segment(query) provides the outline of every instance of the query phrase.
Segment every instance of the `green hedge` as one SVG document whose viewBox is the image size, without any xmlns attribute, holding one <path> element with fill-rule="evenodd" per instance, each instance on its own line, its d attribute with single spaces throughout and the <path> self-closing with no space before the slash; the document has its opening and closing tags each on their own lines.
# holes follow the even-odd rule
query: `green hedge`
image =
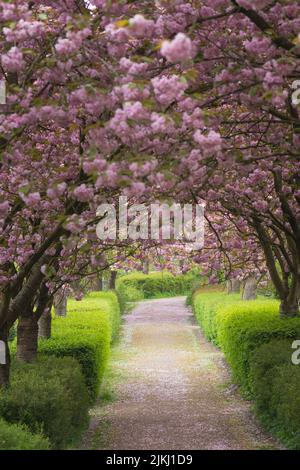
<svg viewBox="0 0 300 470">
<path fill-rule="evenodd" d="M 121 278 L 117 285 L 117 292 L 121 303 L 123 307 L 123 310 L 126 310 L 126 303 L 129 302 L 135 302 L 139 301 L 144 300 L 144 293 L 136 287 L 132 287 L 128 282 L 123 282 Z"/>
<path fill-rule="evenodd" d="M 267 299 L 244 302 L 235 295 L 220 294 L 216 293 L 204 294 L 200 292 L 193 297 L 193 307 L 195 315 L 206 337 L 221 348 L 231 368 L 234 381 L 240 385 L 243 392 L 254 400 L 257 413 L 264 425 L 284 442 L 289 448 L 300 449 L 300 367 L 292 364 L 292 342 L 296 339 L 300 339 L 300 318 L 282 319 L 279 315 L 279 301 Z"/>
<path fill-rule="evenodd" d="M 0 450 L 49 450 L 50 446 L 48 439 L 44 437 L 40 434 L 34 434 L 29 431 L 25 426 L 21 425 L 13 424 L 5 422 L 3 419 L 0 419 Z"/>
<path fill-rule="evenodd" d="M 288 447 L 295 449 L 300 450 L 300 367 L 292 364 L 291 359 L 293 351 L 291 348 L 292 342 L 289 340 L 274 340 L 261 346 L 255 350 L 250 359 L 250 374 L 252 391 L 255 398 L 255 408 L 262 421 L 268 429 L 281 439 Z"/>
<path fill-rule="evenodd" d="M 58 357 L 64 357 L 69 356 L 75 358 L 81 365 L 92 402 L 97 398 L 101 382 L 105 369 L 109 355 L 111 342 L 117 334 L 120 324 L 120 311 L 116 295 L 112 292 L 100 292 L 98 293 L 92 293 L 81 301 L 70 300 L 68 304 L 68 313 L 66 317 L 56 317 L 53 319 L 52 336 L 49 340 L 41 340 L 39 348 L 40 352 L 45 355 L 54 355 Z"/>
<path fill-rule="evenodd" d="M 200 284 L 200 274 L 192 272 L 187 274 L 182 274 L 175 276 L 167 272 L 155 272 L 147 275 L 142 273 L 134 273 L 120 277 L 117 281 L 117 290 L 124 297 L 126 301 L 135 301 L 139 300 L 163 297 L 168 297 L 182 295 L 187 295 L 190 291 L 193 285 Z"/>
<path fill-rule="evenodd" d="M 25 425 L 33 433 L 43 433 L 50 441 L 53 448 L 59 449 L 76 441 L 88 424 L 89 397 L 80 365 L 73 358 L 40 357 L 34 364 L 27 364 L 14 361 L 12 365 L 10 388 L 0 391 L 0 416 L 10 423 Z"/>
<path fill-rule="evenodd" d="M 49 447 L 48 438 L 53 448 L 64 448 L 77 440 L 88 423 L 88 410 L 91 403 L 97 396 L 109 354 L 111 343 L 116 336 L 120 326 L 120 309 L 116 294 L 112 292 L 96 292 L 90 294 L 79 302 L 72 299 L 68 300 L 68 312 L 66 318 L 54 317 L 52 327 L 52 339 L 39 341 L 39 360 L 33 364 L 26 364 L 13 360 L 11 386 L 0 393 L 0 414 L 9 424 L 3 426 L 3 448 L 33 446 Z M 13 355 L 16 349 L 16 341 L 14 340 L 11 347 Z M 40 433 L 47 436 L 39 445 Z M 16 429 L 19 423 L 27 427 Z M 13 423 L 18 423 L 10 429 L 7 427 Z M 38 433 L 36 437 L 29 433 Z M 26 431 L 29 437 L 25 439 Z"/>
<path fill-rule="evenodd" d="M 251 381 L 249 375 L 249 362 L 252 352 L 261 345 L 269 342 L 274 339 L 295 339 L 300 338 L 300 318 L 285 319 L 281 319 L 279 315 L 279 303 L 274 300 L 267 300 L 263 301 L 257 300 L 256 301 L 242 302 L 229 305 L 219 310 L 217 316 L 218 341 L 232 370 L 234 380 L 241 385 L 243 391 L 251 394 Z"/>
<path fill-rule="evenodd" d="M 218 340 L 216 317 L 219 308 L 225 305 L 240 301 L 240 297 L 239 294 L 228 295 L 228 294 L 221 292 L 220 293 L 216 292 L 217 293 L 200 293 L 195 295 L 192 301 L 192 303 L 194 314 L 203 332 L 207 339 L 217 346 L 219 345 Z"/>
<path fill-rule="evenodd" d="M 105 311 L 108 315 L 111 329 L 111 339 L 113 340 L 118 334 L 121 322 L 121 315 L 120 308 L 117 296 L 115 292 L 111 291 L 103 291 L 99 292 L 92 292 L 88 294 L 82 301 L 77 301 L 73 299 L 68 299 L 68 314 L 73 313 L 97 313 Z"/>
</svg>

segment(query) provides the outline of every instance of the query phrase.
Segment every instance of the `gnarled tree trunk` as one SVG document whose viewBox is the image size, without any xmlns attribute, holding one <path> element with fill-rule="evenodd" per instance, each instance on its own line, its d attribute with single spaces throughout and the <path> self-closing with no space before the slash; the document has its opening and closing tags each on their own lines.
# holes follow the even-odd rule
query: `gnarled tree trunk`
<svg viewBox="0 0 300 470">
<path fill-rule="evenodd" d="M 38 322 L 38 334 L 39 338 L 44 339 L 49 339 L 51 336 L 52 319 L 51 310 L 51 305 L 44 310 L 44 311 Z"/>
<path fill-rule="evenodd" d="M 30 363 L 35 360 L 37 356 L 38 346 L 38 319 L 34 312 L 32 311 L 19 317 L 18 321 L 17 332 L 17 358 L 22 361 Z"/>
<path fill-rule="evenodd" d="M 146 260 L 143 263 L 143 273 L 145 274 L 149 274 L 149 262 L 150 261 Z"/>
<path fill-rule="evenodd" d="M 257 297 L 257 281 L 255 277 L 256 276 L 248 276 L 245 280 L 243 291 L 243 295 L 242 296 L 243 300 L 255 300 Z"/>
<path fill-rule="evenodd" d="M 5 324 L 0 330 L 0 389 L 8 386 L 9 382 L 10 374 L 10 353 L 8 343 L 8 329 Z"/>
<path fill-rule="evenodd" d="M 35 307 L 29 308 L 25 313 L 21 314 L 18 320 L 17 337 L 17 355 L 18 359 L 28 363 L 32 362 L 36 359 L 38 350 L 39 322 L 40 319 L 44 313 L 49 307 L 50 303 L 50 298 L 48 288 L 45 281 L 41 286 L 37 297 L 34 303 Z"/>
<path fill-rule="evenodd" d="M 298 302 L 296 302 L 293 304 L 290 303 L 286 301 L 282 301 L 280 305 L 280 316 L 283 318 L 290 318 L 295 317 L 299 315 L 299 306 Z"/>
<path fill-rule="evenodd" d="M 109 283 L 109 288 L 110 290 L 114 290 L 116 286 L 117 271 L 111 271 L 111 273 Z"/>
<path fill-rule="evenodd" d="M 228 294 L 235 293 L 240 293 L 241 283 L 239 280 L 235 279 L 232 279 L 227 281 L 227 292 Z"/>
<path fill-rule="evenodd" d="M 95 288 L 96 286 L 96 291 L 103 291 L 103 279 L 102 275 L 96 278 Z"/>
<path fill-rule="evenodd" d="M 67 297 L 65 293 L 61 291 L 54 295 L 54 302 L 53 302 L 55 313 L 56 316 L 65 317 L 67 314 Z"/>
</svg>

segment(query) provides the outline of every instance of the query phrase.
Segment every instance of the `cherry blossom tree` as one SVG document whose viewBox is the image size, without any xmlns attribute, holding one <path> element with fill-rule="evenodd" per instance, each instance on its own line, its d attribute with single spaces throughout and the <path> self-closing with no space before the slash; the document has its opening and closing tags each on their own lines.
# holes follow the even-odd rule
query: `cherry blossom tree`
<svg viewBox="0 0 300 470">
<path fill-rule="evenodd" d="M 159 162 L 160 171 L 153 178 L 154 184 L 159 184 L 161 190 L 184 201 L 204 199 L 216 210 L 242 221 L 261 247 L 270 275 L 281 300 L 281 312 L 283 316 L 298 315 L 299 285 L 299 111 L 292 101 L 292 85 L 299 72 L 300 49 L 298 35 L 300 6 L 295 2 L 258 2 L 218 0 L 197 2 L 177 1 L 159 1 L 150 13 L 145 3 L 145 16 L 141 16 L 141 10 L 129 19 L 122 15 L 109 29 L 115 49 L 123 57 L 120 61 L 121 68 L 126 71 L 130 85 L 120 85 L 123 101 L 112 122 L 122 141 L 133 148 L 139 144 L 139 136 L 143 134 L 143 145 L 139 150 L 140 156 L 149 151 L 150 143 L 147 139 L 152 142 L 152 154 Z M 125 129 L 127 124 L 132 132 L 122 135 L 121 128 Z"/>
<path fill-rule="evenodd" d="M 218 247 L 222 258 L 229 274 L 236 251 L 240 250 L 241 269 L 247 276 L 254 267 L 267 268 L 281 301 L 282 316 L 298 315 L 300 280 L 299 173 L 300 126 L 299 109 L 293 100 L 293 83 L 299 76 L 300 47 L 299 42 L 300 5 L 297 1 L 199 0 L 164 0 L 148 2 L 98 0 L 88 1 L 22 1 L 0 2 L 0 73 L 7 86 L 7 103 L 0 108 L 0 276 L 1 283 L 0 340 L 6 343 L 11 324 L 46 304 L 44 292 L 50 279 L 72 270 L 68 265 L 71 246 L 82 240 L 80 251 L 89 265 L 97 254 L 86 240 L 87 233 L 95 233 L 97 207 L 102 203 L 114 203 L 121 194 L 141 202 L 169 199 L 184 203 L 206 202 L 207 219 L 214 236 L 213 248 Z M 213 228 L 218 217 L 223 217 L 235 239 Z M 9 364 L 0 367 L 0 385 L 8 381 Z M 21 320 L 19 338 L 29 335 Z M 233 247 L 236 240 L 241 241 L 241 248 Z"/>
</svg>

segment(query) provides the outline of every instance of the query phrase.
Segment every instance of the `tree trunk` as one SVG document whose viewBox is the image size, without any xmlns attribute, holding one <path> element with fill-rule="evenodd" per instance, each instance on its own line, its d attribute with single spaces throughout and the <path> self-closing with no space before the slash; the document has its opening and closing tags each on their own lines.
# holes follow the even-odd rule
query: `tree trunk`
<svg viewBox="0 0 300 470">
<path fill-rule="evenodd" d="M 184 260 L 180 260 L 179 263 L 180 271 L 183 275 L 184 273 Z"/>
<path fill-rule="evenodd" d="M 111 271 L 110 279 L 109 284 L 109 290 L 115 290 L 116 285 L 117 271 Z"/>
<path fill-rule="evenodd" d="M 103 278 L 104 277 L 100 276 L 96 278 L 96 291 L 103 291 Z"/>
<path fill-rule="evenodd" d="M 240 281 L 236 279 L 232 279 L 227 281 L 227 292 L 228 294 L 235 293 L 240 293 L 240 289 L 241 285 Z"/>
<path fill-rule="evenodd" d="M 18 321 L 17 334 L 17 358 L 22 361 L 29 363 L 33 362 L 37 358 L 38 344 L 38 325 L 37 316 L 33 313 L 25 315 L 19 317 Z"/>
<path fill-rule="evenodd" d="M 299 315 L 299 304 L 298 299 L 293 301 L 292 302 L 286 299 L 287 300 L 282 300 L 280 306 L 280 316 L 283 318 L 290 318 L 295 317 Z"/>
<path fill-rule="evenodd" d="M 9 386 L 10 370 L 10 353 L 8 343 L 8 331 L 6 326 L 4 326 L 0 331 L 0 389 Z"/>
<path fill-rule="evenodd" d="M 49 339 L 51 336 L 52 317 L 51 312 L 51 306 L 46 308 L 39 320 L 38 325 L 38 334 L 39 338 L 44 339 Z"/>
<path fill-rule="evenodd" d="M 53 303 L 56 317 L 57 316 L 64 317 L 67 315 L 67 296 L 62 292 L 58 292 L 54 297 L 54 303 Z"/>
<path fill-rule="evenodd" d="M 255 277 L 254 276 L 250 276 L 246 278 L 243 290 L 243 294 L 242 298 L 247 301 L 250 300 L 255 300 L 257 297 L 257 281 Z"/>
<path fill-rule="evenodd" d="M 143 263 L 143 273 L 147 275 L 149 274 L 149 261 L 145 260 Z"/>
</svg>

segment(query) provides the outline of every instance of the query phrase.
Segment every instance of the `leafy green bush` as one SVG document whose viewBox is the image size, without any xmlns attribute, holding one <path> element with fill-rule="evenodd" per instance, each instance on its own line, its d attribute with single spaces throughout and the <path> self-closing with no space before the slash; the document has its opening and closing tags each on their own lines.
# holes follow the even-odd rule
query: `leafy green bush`
<svg viewBox="0 0 300 470">
<path fill-rule="evenodd" d="M 232 369 L 234 380 L 241 385 L 243 390 L 248 393 L 251 393 L 251 380 L 249 376 L 249 362 L 252 352 L 261 345 L 269 342 L 274 339 L 296 339 L 300 337 L 300 318 L 281 319 L 279 315 L 279 303 L 274 300 L 257 300 L 255 301 L 241 302 L 233 304 L 220 308 L 217 313 L 216 319 L 219 343 Z"/>
<path fill-rule="evenodd" d="M 183 295 L 187 295 L 196 283 L 200 284 L 200 277 L 199 273 L 191 272 L 187 274 L 182 274 L 175 276 L 167 272 L 155 272 L 147 275 L 142 273 L 134 273 L 120 277 L 117 281 L 117 290 L 128 301 L 134 301 L 146 299 Z"/>
<path fill-rule="evenodd" d="M 97 398 L 101 382 L 105 369 L 109 355 L 111 342 L 116 335 L 118 331 L 120 323 L 120 311 L 117 298 L 115 294 L 111 292 L 101 292 L 90 294 L 79 303 L 74 300 L 70 300 L 68 306 L 68 313 L 66 317 L 57 317 L 53 319 L 52 336 L 49 340 L 41 340 L 39 349 L 41 353 L 48 355 L 54 355 L 58 357 L 64 357 L 69 356 L 75 358 L 81 365 L 92 402 Z"/>
<path fill-rule="evenodd" d="M 22 425 L 12 424 L 6 422 L 2 419 L 0 419 L 0 450 L 48 450 L 50 446 L 48 439 L 39 434 L 32 434 L 26 427 Z"/>
<path fill-rule="evenodd" d="M 105 291 L 100 292 L 90 292 L 82 301 L 78 301 L 71 299 L 68 302 L 68 313 L 76 313 L 80 314 L 85 312 L 89 314 L 93 312 L 101 315 L 104 310 L 108 315 L 109 320 L 111 328 L 111 336 L 112 340 L 115 338 L 119 331 L 120 326 L 121 322 L 121 316 L 120 307 L 116 293 L 112 291 Z"/>
<path fill-rule="evenodd" d="M 276 435 L 289 447 L 300 450 L 300 397 L 299 393 L 300 385 L 300 367 L 293 365 L 291 361 L 292 351 L 291 346 L 293 341 L 289 340 L 275 340 L 263 345 L 255 350 L 250 359 L 250 374 L 252 390 L 255 400 L 256 411 L 267 428 Z"/>
<path fill-rule="evenodd" d="M 199 292 L 201 293 L 195 295 L 193 299 L 193 308 L 194 314 L 206 338 L 214 344 L 218 345 L 217 331 L 216 316 L 219 308 L 232 303 L 239 302 L 240 298 L 239 294 L 235 294 L 229 295 L 224 292 L 208 293 L 203 293 Z"/>
<path fill-rule="evenodd" d="M 187 294 L 186 299 L 186 306 L 193 306 L 193 298 L 196 293 L 196 289 L 193 289 Z"/>
<path fill-rule="evenodd" d="M 15 323 L 11 328 L 9 332 L 9 339 L 8 337 L 9 342 L 13 342 L 17 335 L 17 328 Z"/>
<path fill-rule="evenodd" d="M 257 407 L 260 412 L 265 412 L 269 409 L 272 392 L 269 385 L 275 377 L 272 369 L 291 364 L 292 348 L 291 350 L 292 340 L 274 340 L 262 345 L 254 350 L 250 356 L 249 361 L 249 382 L 252 395 L 256 397 L 256 401 Z"/>
<path fill-rule="evenodd" d="M 1 391 L 0 396 L 0 416 L 10 423 L 25 424 L 32 433 L 43 433 L 50 441 L 54 448 L 62 448 L 78 438 L 88 423 L 88 415 L 89 401 L 86 387 L 80 365 L 73 358 L 60 358 L 40 357 L 35 364 L 27 364 L 14 361 L 12 366 L 11 383 L 9 388 Z"/>
<path fill-rule="evenodd" d="M 126 284 L 125 282 L 120 282 L 118 286 L 117 287 L 117 291 L 118 295 L 121 300 L 122 306 L 123 304 L 126 311 L 126 303 L 129 302 L 134 302 L 139 301 L 144 299 L 144 293 L 136 287 L 131 286 L 130 284 Z"/>
<path fill-rule="evenodd" d="M 291 448 L 300 449 L 300 396 L 298 392 L 300 388 L 300 367 L 292 365 L 291 361 L 293 340 L 300 338 L 300 318 L 282 319 L 279 315 L 279 302 L 271 299 L 260 299 L 253 301 L 241 301 L 238 295 L 228 295 L 224 293 L 212 293 L 204 294 L 200 292 L 193 296 L 193 307 L 195 315 L 203 331 L 208 339 L 221 347 L 232 370 L 234 380 L 241 386 L 243 392 L 255 399 L 255 408 L 260 418 L 270 431 L 282 439 L 285 444 Z"/>
</svg>

